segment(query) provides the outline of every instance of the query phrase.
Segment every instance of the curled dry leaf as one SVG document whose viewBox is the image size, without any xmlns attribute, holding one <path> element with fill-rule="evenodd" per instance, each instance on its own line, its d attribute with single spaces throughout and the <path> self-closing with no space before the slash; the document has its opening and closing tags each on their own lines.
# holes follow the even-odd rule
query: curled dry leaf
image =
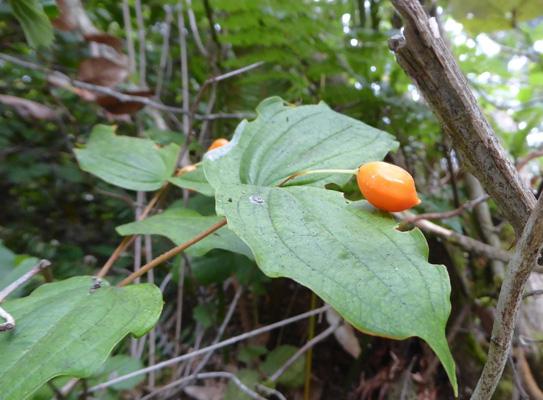
<svg viewBox="0 0 543 400">
<path fill-rule="evenodd" d="M 59 11 L 59 15 L 55 18 L 51 19 L 52 25 L 57 29 L 64 31 L 70 31 L 74 29 L 78 26 L 77 20 L 71 11 L 69 6 L 66 4 L 65 0 L 56 0 Z"/>
<path fill-rule="evenodd" d="M 121 39 L 115 36 L 110 35 L 106 33 L 96 33 L 92 34 L 85 34 L 84 39 L 88 42 L 94 42 L 104 44 L 109 46 L 115 49 L 119 53 L 121 53 L 123 47 L 123 43 Z"/>
<path fill-rule="evenodd" d="M 125 66 L 121 65 L 103 57 L 94 57 L 92 58 L 88 58 L 82 61 L 79 65 L 77 77 L 78 80 L 92 84 L 109 87 L 114 87 L 121 83 L 128 75 L 128 71 Z"/>
<path fill-rule="evenodd" d="M 100 95 L 96 97 L 97 103 L 102 107 L 112 114 L 132 114 L 144 108 L 145 104 L 140 102 L 132 101 L 123 101 L 115 97 L 107 95 Z M 138 91 L 123 91 L 122 93 L 127 95 L 144 97 L 149 98 L 152 94 L 152 92 L 148 90 L 140 90 Z"/>
<path fill-rule="evenodd" d="M 30 100 L 25 99 L 18 97 L 7 95 L 0 95 L 0 103 L 2 103 L 13 107 L 18 114 L 23 117 L 28 117 L 36 119 L 45 120 L 53 120 L 57 118 L 58 112 L 48 107 Z"/>
</svg>

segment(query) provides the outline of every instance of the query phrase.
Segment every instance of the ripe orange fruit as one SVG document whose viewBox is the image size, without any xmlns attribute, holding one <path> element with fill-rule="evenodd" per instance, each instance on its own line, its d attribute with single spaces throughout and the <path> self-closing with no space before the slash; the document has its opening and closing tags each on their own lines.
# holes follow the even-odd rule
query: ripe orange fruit
<svg viewBox="0 0 543 400">
<path fill-rule="evenodd" d="M 393 212 L 403 211 L 413 207 L 421 203 L 417 195 L 413 178 L 407 171 L 397 166 L 383 162 L 378 161 L 365 164 L 359 167 L 357 178 L 358 185 L 363 195 L 370 204 L 382 210 Z"/>
<path fill-rule="evenodd" d="M 215 140 L 208 149 L 207 151 L 210 151 L 223 146 L 229 143 L 230 142 L 226 139 L 222 138 Z"/>
</svg>

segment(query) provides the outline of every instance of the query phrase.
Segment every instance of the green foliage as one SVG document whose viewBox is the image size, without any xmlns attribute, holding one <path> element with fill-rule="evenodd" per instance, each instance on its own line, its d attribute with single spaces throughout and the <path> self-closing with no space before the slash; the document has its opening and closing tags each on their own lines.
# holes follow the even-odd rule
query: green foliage
<svg viewBox="0 0 543 400">
<path fill-rule="evenodd" d="M 270 376 L 286 363 L 299 350 L 294 346 L 288 345 L 284 345 L 275 348 L 268 354 L 266 359 L 260 366 L 261 371 L 266 375 Z M 304 379 L 305 357 L 299 357 L 290 368 L 289 368 L 278 378 L 277 383 L 290 387 L 297 387 L 303 385 Z"/>
<path fill-rule="evenodd" d="M 280 96 L 293 104 L 322 104 L 296 107 L 274 97 L 258 106 L 258 119 L 239 125 L 231 146 L 212 152 L 199 164 L 203 151 L 215 137 L 231 137 L 238 123 L 237 119 L 195 119 L 186 161 L 198 165 L 198 169 L 173 178 L 178 149 L 185 143 L 180 115 L 158 112 L 119 117 L 107 113 L 94 102 L 49 81 L 42 71 L 0 60 L 0 92 L 40 103 L 58 112 L 54 122 L 21 116 L 13 107 L 0 103 L 0 192 L 2 196 L 0 236 L 12 252 L 0 246 L 0 287 L 5 286 L 31 268 L 40 257 L 52 260 L 55 280 L 91 274 L 111 255 L 121 235 L 140 233 L 168 237 L 152 239 L 154 255 L 171 247 L 169 239 L 179 245 L 221 219 L 215 212 L 215 194 L 220 201 L 217 209 L 228 217 L 229 225 L 188 250 L 191 275 L 185 277 L 185 320 L 193 316 L 180 340 L 192 344 L 194 319 L 212 328 L 223 315 L 230 291 L 230 278 L 248 286 L 252 320 L 256 326 L 277 317 L 275 285 L 255 266 L 253 250 L 260 268 L 271 275 L 291 276 L 328 299 L 363 330 L 385 320 L 373 333 L 422 336 L 432 344 L 450 375 L 454 367 L 442 338 L 449 308 L 447 279 L 442 268 L 428 263 L 420 232 L 399 233 L 389 217 L 358 201 L 360 194 L 348 175 L 330 174 L 300 176 L 278 190 L 279 181 L 302 170 L 322 168 L 356 168 L 360 163 L 384 158 L 413 171 L 423 203 L 416 212 L 448 212 L 467 199 L 461 164 L 452 152 L 453 169 L 448 169 L 445 156 L 451 149 L 435 119 L 396 62 L 385 41 L 400 30 L 391 3 L 382 1 L 353 1 L 217 0 L 192 3 L 196 26 L 208 56 L 199 50 L 184 7 L 189 75 L 188 96 L 192 106 L 204 80 L 262 60 L 263 66 L 218 82 L 213 95 L 204 92 L 196 109 L 198 114 L 252 112 L 265 97 Z M 450 30 L 451 14 L 467 29 L 447 32 L 462 69 L 507 151 L 516 161 L 525 157 L 539 145 L 534 139 L 542 129 L 543 65 L 538 44 L 543 38 L 541 19 L 526 20 L 542 15 L 538 1 L 491 0 L 485 3 L 452 1 L 437 18 Z M 58 15 L 54 0 L 0 0 L 0 32 L 2 52 L 47 68 L 56 69 L 74 78 L 80 61 L 89 56 L 89 47 L 78 30 L 53 32 L 48 19 Z M 166 0 L 143 2 L 147 86 L 154 88 L 162 72 L 163 85 L 157 100 L 166 105 L 179 106 L 183 99 L 178 28 L 174 16 L 166 68 L 160 72 Z M 464 276 L 461 289 L 453 278 L 453 310 L 480 299 L 498 292 L 488 271 L 488 260 L 445 246 L 432 240 L 431 263 L 445 263 Z M 84 9 L 98 30 L 127 40 L 119 3 L 88 0 Z M 133 224 L 136 195 L 123 189 L 155 191 L 169 182 L 173 183 L 158 204 L 158 215 Z M 238 362 L 255 364 L 258 371 L 241 370 L 238 375 L 251 387 L 265 378 L 259 360 L 269 352 L 263 347 L 254 352 L 238 353 Z M 451 219 L 435 223 L 484 241 L 469 211 Z M 126 359 L 129 369 L 109 365 L 113 357 L 89 379 L 89 385 L 105 381 L 107 376 L 139 368 L 136 361 Z M 358 311 L 338 289 L 352 272 L 362 283 L 359 288 L 353 279 L 346 283 L 361 291 Z M 280 294 L 293 312 L 306 310 L 298 285 L 288 282 L 297 290 Z M 132 266 L 132 251 L 126 251 L 110 273 L 112 282 Z M 541 183 L 541 159 L 533 159 L 526 168 L 534 191 Z M 473 325 L 473 350 L 486 355 L 485 336 L 477 321 Z M 418 329 L 399 330 L 395 318 L 414 326 L 414 319 L 436 302 L 436 308 L 426 313 Z M 168 264 L 154 271 L 157 284 L 171 271 L 175 282 L 179 269 Z M 166 319 L 176 297 L 174 285 L 165 285 Z M 230 382 L 225 398 L 242 399 L 246 395 Z M 409 290 L 419 295 L 418 304 L 408 295 L 407 307 L 394 296 Z M 282 336 L 285 342 L 299 344 L 306 337 L 294 331 Z M 42 281 L 38 275 L 28 287 L 19 289 L 8 300 L 24 295 Z M 211 307 L 196 306 L 195 290 L 205 293 Z M 116 392 L 135 384 L 106 390 L 106 399 L 127 396 Z M 375 285 L 375 276 L 388 277 L 395 285 Z M 501 234 L 506 243 L 514 241 L 507 225 Z M 200 192 L 182 199 L 179 187 Z M 140 83 L 138 71 L 122 87 Z M 410 262 L 399 264 L 406 256 L 396 246 L 409 249 Z M 459 374 L 479 374 L 472 367 L 463 366 Z M 45 386 L 39 390 L 42 399 L 54 394 Z M 136 24 L 134 2 L 129 2 L 133 28 Z M 493 221 L 502 221 L 498 210 L 491 205 Z M 59 376 L 53 382 L 61 388 L 69 378 Z M 354 248 L 352 254 L 344 249 L 344 242 Z M 490 41 L 499 49 L 490 54 Z M 407 284 L 399 288 L 398 274 Z M 325 185 L 346 195 L 324 190 Z M 158 349 L 157 358 L 170 356 Z M 454 352 L 466 341 L 460 337 Z M 397 346 L 412 346 L 415 339 Z M 157 129 L 165 123 L 170 130 Z"/>
<path fill-rule="evenodd" d="M 150 191 L 158 189 L 172 176 L 180 147 L 173 143 L 163 148 L 157 148 L 153 141 L 137 138 L 116 136 L 114 127 L 98 125 L 94 127 L 85 149 L 78 149 L 74 150 L 80 166 L 83 170 L 98 176 L 107 182 L 126 189 Z"/>
<path fill-rule="evenodd" d="M 214 188 L 210 185 L 205 176 L 204 171 L 202 166 L 193 171 L 185 172 L 180 176 L 169 179 L 169 182 L 179 187 L 192 190 L 201 193 L 206 196 L 214 196 Z"/>
<path fill-rule="evenodd" d="M 531 20 L 543 14 L 540 0 L 487 0 L 483 2 L 468 2 L 461 0 L 454 0 L 451 2 L 452 16 L 463 24 L 466 29 L 474 33 L 487 32 L 499 30 L 505 30 L 513 28 L 515 24 Z"/>
<path fill-rule="evenodd" d="M 251 396 L 241 390 L 237 385 L 232 382 L 229 382 L 223 400 L 250 400 Z M 258 372 L 253 370 L 241 370 L 235 375 L 248 387 L 254 390 L 255 384 L 259 383 L 260 377 Z"/>
<path fill-rule="evenodd" d="M 221 220 L 222 218 L 214 216 L 202 216 L 198 212 L 184 208 L 176 207 L 141 221 L 127 224 L 117 227 L 117 232 L 122 235 L 145 234 L 157 234 L 165 236 L 178 245 L 182 244 Z M 202 255 L 215 248 L 223 249 L 233 251 L 247 256 L 252 258 L 252 253 L 242 241 L 233 233 L 224 226 L 212 235 L 202 240 L 186 250 L 190 255 Z"/>
<path fill-rule="evenodd" d="M 86 377 L 92 374 L 105 360 L 115 345 L 130 332 L 137 337 L 142 336 L 155 325 L 162 309 L 162 300 L 160 292 L 155 286 L 147 284 L 137 285 L 126 288 L 112 288 L 103 281 L 103 287 L 91 293 L 93 278 L 80 276 L 60 282 L 43 285 L 26 298 L 6 302 L 2 307 L 15 318 L 17 324 L 14 331 L 0 335 L 0 347 L 7 349 L 0 354 L 0 361 L 3 367 L 0 373 L 0 392 L 8 399 L 24 399 L 45 382 L 56 376 L 67 375 L 78 377 Z M 21 371 L 25 371 L 25 379 L 21 379 Z"/>
<path fill-rule="evenodd" d="M 290 176 L 303 171 L 321 169 L 353 169 L 366 162 L 382 159 L 387 152 L 396 149 L 397 145 L 392 136 L 362 123 L 334 112 L 323 103 L 315 106 L 303 106 L 299 107 L 285 106 L 281 98 L 273 97 L 262 102 L 257 109 L 258 117 L 254 122 L 248 123 L 244 121 L 238 127 L 231 142 L 227 145 L 206 154 L 204 160 L 204 171 L 209 182 L 216 190 L 221 184 L 234 183 L 242 183 L 269 186 L 276 186 Z M 331 182 L 343 185 L 351 178 L 347 175 L 343 174 L 326 173 L 305 175 L 287 183 L 287 185 L 305 185 L 320 187 Z"/>
<path fill-rule="evenodd" d="M 44 47 L 49 47 L 52 43 L 54 39 L 53 29 L 48 16 L 39 0 L 10 0 L 10 5 L 14 15 L 19 21 L 25 33 L 28 42 L 33 48 Z"/>
<path fill-rule="evenodd" d="M 110 356 L 106 361 L 89 379 L 88 385 L 94 385 L 110 379 L 137 371 L 144 367 L 142 361 L 125 355 Z M 140 375 L 113 385 L 107 390 L 111 392 L 132 389 L 141 383 L 145 377 Z"/>
<path fill-rule="evenodd" d="M 210 252 L 204 257 L 192 257 L 191 262 L 192 273 L 200 285 L 209 285 L 213 283 L 220 283 L 224 281 L 229 277 L 235 274 L 242 276 L 246 275 L 253 268 L 254 262 L 240 254 L 217 249 Z"/>
<path fill-rule="evenodd" d="M 251 248 L 260 267 L 268 275 L 273 277 L 286 276 L 310 288 L 325 301 L 331 304 L 345 318 L 358 329 L 376 335 L 400 339 L 416 335 L 427 341 L 441 359 L 454 386 L 456 385 L 454 365 L 445 337 L 445 327 L 450 311 L 450 285 L 445 267 L 428 264 L 426 243 L 419 230 L 404 234 L 395 230 L 396 224 L 382 212 L 378 212 L 365 202 L 348 202 L 339 193 L 311 187 L 272 188 L 246 185 L 221 185 L 217 191 L 218 213 L 227 216 L 230 226 Z"/>
</svg>

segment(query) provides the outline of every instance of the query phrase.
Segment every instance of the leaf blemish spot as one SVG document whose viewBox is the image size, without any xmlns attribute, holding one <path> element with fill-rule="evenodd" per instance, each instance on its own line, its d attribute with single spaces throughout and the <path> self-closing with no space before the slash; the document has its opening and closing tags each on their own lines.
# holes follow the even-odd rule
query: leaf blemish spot
<svg viewBox="0 0 543 400">
<path fill-rule="evenodd" d="M 228 202 L 232 203 L 231 202 L 233 201 L 232 198 L 228 198 Z"/>
<path fill-rule="evenodd" d="M 249 196 L 249 201 L 255 204 L 263 204 L 264 202 L 264 201 L 261 197 L 252 195 L 254 196 Z"/>
</svg>

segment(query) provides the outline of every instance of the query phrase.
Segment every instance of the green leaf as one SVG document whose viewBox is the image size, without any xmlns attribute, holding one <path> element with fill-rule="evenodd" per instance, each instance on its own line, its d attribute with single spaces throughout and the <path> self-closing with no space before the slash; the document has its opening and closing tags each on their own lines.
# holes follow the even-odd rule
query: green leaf
<svg viewBox="0 0 543 400">
<path fill-rule="evenodd" d="M 22 256 L 24 257 L 19 256 L 20 261 L 16 258 L 11 266 L 5 264 L 0 261 L 0 290 L 5 288 L 28 272 L 39 262 L 38 258 L 34 257 Z M 23 288 L 19 288 L 9 295 L 7 299 L 11 299 L 16 297 L 20 297 Z"/>
<path fill-rule="evenodd" d="M 264 346 L 254 345 L 249 345 L 239 350 L 237 354 L 237 360 L 243 362 L 247 364 L 256 359 L 257 359 L 263 355 L 268 353 L 268 349 Z"/>
<path fill-rule="evenodd" d="M 88 386 L 92 386 L 97 385 L 108 380 L 134 372 L 144 368 L 143 362 L 139 359 L 133 358 L 127 355 L 118 355 L 109 357 L 106 361 L 89 379 Z M 140 375 L 115 384 L 108 388 L 116 391 L 133 389 L 145 379 L 145 375 Z"/>
<path fill-rule="evenodd" d="M 149 129 L 142 132 L 142 136 L 150 139 L 162 146 L 167 145 L 171 143 L 175 143 L 181 147 L 185 144 L 186 136 L 184 133 L 167 130 L 163 130 L 155 128 L 152 129 Z"/>
<path fill-rule="evenodd" d="M 202 194 L 209 197 L 214 196 L 215 190 L 209 183 L 206 178 L 204 172 L 203 167 L 200 167 L 195 170 L 188 172 L 184 172 L 181 176 L 168 179 L 170 182 L 175 185 L 182 188 L 193 190 Z"/>
<path fill-rule="evenodd" d="M 32 269 L 39 261 L 38 258 L 25 255 L 17 255 L 7 248 L 3 246 L 1 239 L 0 242 L 0 290 L 5 288 Z M 7 298 L 12 299 L 20 296 L 24 288 L 21 287 L 10 294 Z"/>
<path fill-rule="evenodd" d="M 227 251 L 217 249 L 210 252 L 202 257 L 192 257 L 190 265 L 195 278 L 200 285 L 208 285 L 214 283 L 219 283 L 224 281 L 235 273 L 239 271 L 243 273 L 250 270 L 254 266 L 254 262 L 243 255 Z"/>
<path fill-rule="evenodd" d="M 54 18 L 58 17 L 60 15 L 60 11 L 57 5 L 56 0 L 40 0 L 40 2 L 42 6 L 47 17 L 51 19 Z"/>
<path fill-rule="evenodd" d="M 193 315 L 194 319 L 200 323 L 204 329 L 206 329 L 212 326 L 213 322 L 217 320 L 218 315 L 217 308 L 217 304 L 212 302 L 204 304 L 199 304 L 193 308 Z"/>
<path fill-rule="evenodd" d="M 213 216 L 202 216 L 196 211 L 179 207 L 180 208 L 171 208 L 162 213 L 138 222 L 134 222 L 116 227 L 117 232 L 121 235 L 146 234 L 156 234 L 168 237 L 171 240 L 177 245 L 184 243 L 223 219 L 221 217 Z M 246 255 L 248 257 L 253 258 L 251 251 L 237 236 L 226 227 L 222 227 L 211 235 L 195 244 L 185 251 L 190 255 L 201 256 L 215 248 L 227 250 Z"/>
<path fill-rule="evenodd" d="M 261 364 L 260 368 L 266 375 L 270 376 L 273 374 L 293 356 L 298 350 L 295 346 L 289 345 L 281 345 L 283 346 L 276 347 L 267 357 L 265 362 Z M 305 357 L 301 357 L 296 360 L 294 364 L 290 367 L 278 378 L 277 383 L 290 387 L 298 387 L 304 384 Z"/>
<path fill-rule="evenodd" d="M 155 325 L 160 315 L 162 307 L 162 297 L 158 287 L 149 284 L 133 285 L 122 288 L 110 287 L 103 281 L 103 287 L 89 295 L 93 282 L 93 277 L 76 277 L 63 281 L 44 285 L 35 290 L 30 296 L 4 303 L 3 308 L 15 318 L 16 326 L 13 331 L 0 333 L 0 346 L 3 350 L 0 354 L 0 392 L 5 399 L 24 399 L 49 379 L 61 375 L 67 375 L 80 378 L 89 376 L 104 362 L 115 345 L 130 332 L 137 337 L 141 337 Z M 25 379 L 20 379 L 23 372 Z"/>
<path fill-rule="evenodd" d="M 376 209 L 364 201 L 348 202 L 340 193 L 312 187 L 271 188 L 246 185 L 222 185 L 216 190 L 217 213 L 227 217 L 228 227 L 238 234 L 250 247 L 260 268 L 271 277 L 288 277 L 311 289 L 357 328 L 370 334 L 399 339 L 416 336 L 425 340 L 439 356 L 456 391 L 455 366 L 445 338 L 445 327 L 450 311 L 450 285 L 446 268 L 427 263 L 428 247 L 422 234 L 418 229 L 407 233 L 397 231 L 395 222 L 388 213 Z"/>
<path fill-rule="evenodd" d="M 53 29 L 50 21 L 44 10 L 42 5 L 39 0 L 10 0 L 10 5 L 14 15 L 18 20 L 22 27 L 29 45 L 34 48 L 43 47 L 50 47 L 54 39 Z"/>
<path fill-rule="evenodd" d="M 276 186 L 291 175 L 303 171 L 321 169 L 353 169 L 366 162 L 383 159 L 387 152 L 397 149 L 398 144 L 391 135 L 333 111 L 325 104 L 302 106 L 298 107 L 286 106 L 281 98 L 273 97 L 265 100 L 257 107 L 258 118 L 250 123 L 243 121 L 237 128 L 231 142 L 227 145 L 206 153 L 204 160 L 204 169 L 207 179 L 215 189 L 222 184 L 239 183 L 267 186 Z M 333 182 L 343 186 L 351 177 L 347 174 L 310 174 L 295 179 L 286 185 L 302 185 L 321 186 Z"/>
<path fill-rule="evenodd" d="M 150 191 L 159 189 L 173 174 L 180 147 L 173 143 L 163 148 L 157 148 L 154 142 L 150 140 L 116 135 L 112 126 L 96 125 L 93 129 L 85 149 L 78 149 L 74 150 L 81 169 L 97 176 L 107 182 L 126 189 Z"/>
<path fill-rule="evenodd" d="M 260 379 L 258 372 L 254 370 L 243 369 L 239 371 L 236 375 L 249 389 L 255 390 L 255 386 L 259 383 Z M 253 398 L 240 389 L 234 382 L 230 381 L 227 386 L 227 389 L 224 396 L 223 400 L 250 400 Z"/>
</svg>

